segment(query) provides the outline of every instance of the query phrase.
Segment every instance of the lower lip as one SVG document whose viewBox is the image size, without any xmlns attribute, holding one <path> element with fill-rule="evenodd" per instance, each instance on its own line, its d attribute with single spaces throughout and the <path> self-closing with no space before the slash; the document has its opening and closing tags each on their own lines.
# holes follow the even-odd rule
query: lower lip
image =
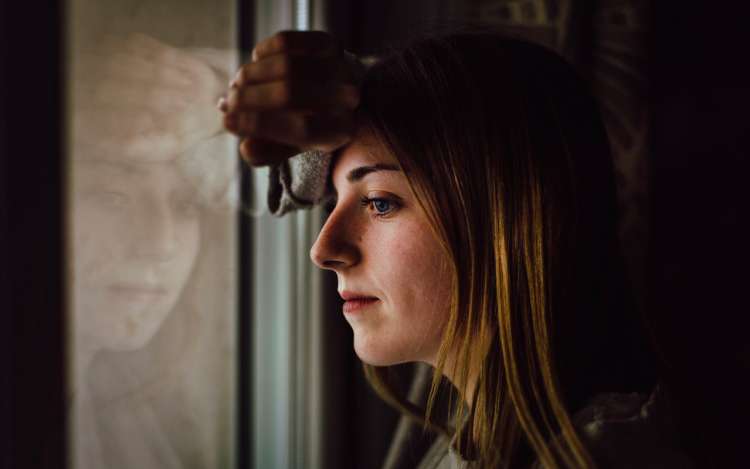
<svg viewBox="0 0 750 469">
<path fill-rule="evenodd" d="M 162 290 L 155 290 L 127 287 L 110 287 L 110 291 L 118 297 L 136 301 L 152 301 L 160 298 L 164 296 L 166 292 Z"/>
<path fill-rule="evenodd" d="M 379 301 L 377 298 L 369 298 L 365 299 L 356 299 L 348 300 L 344 303 L 343 308 L 343 313 L 348 314 L 355 313 Z"/>
</svg>

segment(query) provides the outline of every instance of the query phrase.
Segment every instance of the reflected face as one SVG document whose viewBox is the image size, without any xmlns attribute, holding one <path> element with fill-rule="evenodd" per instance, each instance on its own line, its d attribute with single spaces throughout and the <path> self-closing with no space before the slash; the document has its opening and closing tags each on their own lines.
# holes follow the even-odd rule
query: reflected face
<svg viewBox="0 0 750 469">
<path fill-rule="evenodd" d="M 72 208 L 74 276 L 74 296 L 77 332 L 83 346 L 91 349 L 130 350 L 140 348 L 151 339 L 175 305 L 190 275 L 198 252 L 200 239 L 199 210 L 192 197 L 188 185 L 171 162 L 131 163 L 104 161 L 75 160 L 73 164 L 74 176 Z"/>
<path fill-rule="evenodd" d="M 337 202 L 311 250 L 311 258 L 319 267 L 335 271 L 338 278 L 338 289 L 346 301 L 343 314 L 353 330 L 355 351 L 363 362 L 379 366 L 418 361 L 434 364 L 441 338 L 441 334 L 448 317 L 451 286 L 447 257 L 443 252 L 395 157 L 367 132 L 360 132 L 352 142 L 342 150 L 333 168 L 332 178 L 337 194 Z M 348 299 L 352 297 L 368 297 L 364 300 Z"/>
</svg>

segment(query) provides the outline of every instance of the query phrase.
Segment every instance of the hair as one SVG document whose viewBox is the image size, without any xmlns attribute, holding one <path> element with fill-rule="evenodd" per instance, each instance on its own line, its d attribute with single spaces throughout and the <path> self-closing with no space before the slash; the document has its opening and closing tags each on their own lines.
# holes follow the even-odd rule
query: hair
<svg viewBox="0 0 750 469">
<path fill-rule="evenodd" d="M 363 364 L 367 379 L 382 399 L 427 427 L 450 435 L 459 431 L 458 450 L 482 467 L 518 467 L 538 459 L 546 468 L 596 466 L 570 417 L 600 391 L 648 391 L 654 381 L 645 338 L 626 280 L 617 235 L 617 212 L 612 162 L 605 130 L 595 102 L 584 83 L 564 60 L 542 47 L 490 31 L 473 31 L 423 38 L 393 52 L 369 69 L 363 80 L 358 118 L 397 157 L 413 190 L 453 268 L 452 301 L 425 410 L 398 394 L 386 368 Z M 430 421 L 438 387 L 449 362 L 454 387 L 466 397 L 469 373 L 475 369 L 479 376 L 469 410 L 456 404 L 453 425 Z"/>
</svg>

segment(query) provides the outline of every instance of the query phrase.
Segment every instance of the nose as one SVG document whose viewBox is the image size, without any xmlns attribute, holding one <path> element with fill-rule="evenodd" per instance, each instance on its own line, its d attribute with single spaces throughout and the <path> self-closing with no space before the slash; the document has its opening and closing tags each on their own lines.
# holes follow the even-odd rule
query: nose
<svg viewBox="0 0 750 469">
<path fill-rule="evenodd" d="M 134 229 L 138 234 L 132 238 L 134 254 L 140 258 L 159 261 L 167 261 L 174 257 L 178 243 L 178 233 L 175 216 L 170 209 L 162 204 L 155 203 L 143 208 L 134 223 Z"/>
<path fill-rule="evenodd" d="M 334 210 L 326 221 L 310 251 L 310 257 L 313 263 L 322 269 L 338 271 L 359 263 L 360 254 L 353 237 L 357 232 L 356 226 L 345 216 L 345 212 Z"/>
</svg>

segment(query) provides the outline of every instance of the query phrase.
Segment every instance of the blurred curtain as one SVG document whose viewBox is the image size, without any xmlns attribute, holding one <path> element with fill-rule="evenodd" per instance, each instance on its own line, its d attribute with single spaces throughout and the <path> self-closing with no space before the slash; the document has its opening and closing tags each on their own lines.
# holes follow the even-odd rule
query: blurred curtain
<svg viewBox="0 0 750 469">
<path fill-rule="evenodd" d="M 322 225 L 322 207 L 292 212 L 280 218 L 272 216 L 267 209 L 269 168 L 253 169 L 254 206 L 251 214 L 253 229 L 252 241 L 253 263 L 252 277 L 253 305 L 253 420 L 252 424 L 254 468 L 310 468 L 325 467 L 322 454 L 325 438 L 326 407 L 324 403 L 324 378 L 333 373 L 330 363 L 323 359 L 324 343 L 329 334 L 324 335 L 323 274 L 309 259 L 309 251 Z M 255 5 L 255 43 L 281 30 L 325 29 L 316 12 L 325 3 L 302 0 L 256 0 Z"/>
</svg>

